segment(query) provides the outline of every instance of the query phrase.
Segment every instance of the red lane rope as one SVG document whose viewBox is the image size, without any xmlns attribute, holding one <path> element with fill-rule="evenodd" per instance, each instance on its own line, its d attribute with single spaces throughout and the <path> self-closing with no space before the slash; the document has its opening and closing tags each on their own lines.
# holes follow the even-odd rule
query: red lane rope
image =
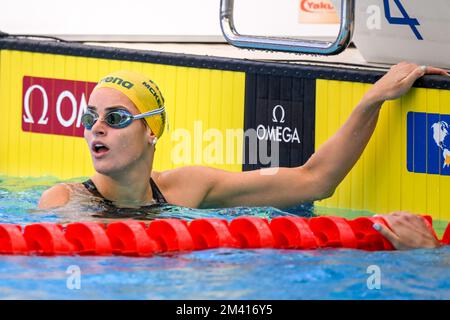
<svg viewBox="0 0 450 320">
<path fill-rule="evenodd" d="M 117 221 L 106 225 L 98 222 L 75 222 L 64 226 L 53 223 L 37 223 L 25 226 L 23 230 L 19 225 L 7 224 L 0 224 L 0 254 L 17 255 L 118 255 L 146 257 L 165 252 L 178 252 L 217 248 L 260 248 L 301 249 L 308 250 L 320 248 L 348 248 L 372 251 L 385 250 L 394 250 L 392 244 L 373 228 L 373 223 L 388 224 L 381 216 L 373 217 L 362 217 L 350 220 L 339 217 L 322 216 L 308 219 L 301 217 L 278 217 L 271 220 L 255 217 L 239 217 L 229 222 L 223 219 L 211 218 L 196 219 L 190 222 L 177 219 L 160 219 L 152 221 L 147 225 L 143 222 L 133 220 Z M 450 222 L 441 241 L 443 244 L 450 245 Z M 435 234 L 430 216 L 423 216 L 430 230 Z"/>
</svg>

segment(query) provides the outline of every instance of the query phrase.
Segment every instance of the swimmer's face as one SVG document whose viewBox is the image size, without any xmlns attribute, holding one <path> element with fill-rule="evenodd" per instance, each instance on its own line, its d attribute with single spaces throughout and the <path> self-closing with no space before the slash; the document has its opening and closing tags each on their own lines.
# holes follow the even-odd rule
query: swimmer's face
<svg viewBox="0 0 450 320">
<path fill-rule="evenodd" d="M 100 173 L 108 175 L 119 174 L 133 167 L 139 163 L 142 165 L 149 155 L 150 147 L 154 136 L 150 129 L 146 126 L 143 120 L 135 120 L 128 126 L 124 128 L 116 129 L 110 127 L 103 121 L 105 114 L 113 108 L 111 107 L 128 110 L 131 114 L 135 115 L 140 113 L 128 97 L 119 91 L 109 88 L 100 88 L 93 91 L 89 99 L 88 108 L 99 115 L 99 120 L 95 122 L 91 130 L 84 129 L 84 136 L 88 144 L 95 170 Z"/>
</svg>

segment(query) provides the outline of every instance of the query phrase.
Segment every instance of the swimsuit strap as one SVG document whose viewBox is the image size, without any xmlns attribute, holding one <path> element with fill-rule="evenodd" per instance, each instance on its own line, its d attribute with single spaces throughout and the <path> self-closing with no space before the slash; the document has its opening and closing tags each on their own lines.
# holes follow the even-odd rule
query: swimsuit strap
<svg viewBox="0 0 450 320">
<path fill-rule="evenodd" d="M 158 204 L 166 204 L 167 202 L 165 198 L 160 190 L 152 178 L 150 176 L 150 185 L 152 190 L 153 196 Z"/>
<path fill-rule="evenodd" d="M 152 190 L 153 196 L 158 204 L 166 204 L 167 202 L 165 198 L 160 190 L 152 178 L 150 178 L 150 185 Z M 103 199 L 108 202 L 111 202 L 108 200 L 102 195 L 100 193 L 91 179 L 87 179 L 89 180 L 82 182 L 83 186 L 90 192 L 95 196 Z"/>
<path fill-rule="evenodd" d="M 82 182 L 83 186 L 90 192 L 95 196 L 101 198 L 105 199 L 106 200 L 99 192 L 95 185 L 91 179 L 87 179 L 89 180 Z"/>
</svg>

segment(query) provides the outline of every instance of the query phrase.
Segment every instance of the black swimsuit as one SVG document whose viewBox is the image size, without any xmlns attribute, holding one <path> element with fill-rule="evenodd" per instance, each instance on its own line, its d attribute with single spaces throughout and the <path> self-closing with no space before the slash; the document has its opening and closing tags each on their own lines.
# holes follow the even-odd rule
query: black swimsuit
<svg viewBox="0 0 450 320">
<path fill-rule="evenodd" d="M 150 185 L 152 190 L 153 196 L 154 197 L 157 204 L 167 204 L 167 202 L 162 193 L 159 189 L 156 184 L 153 180 L 154 179 L 150 178 Z M 96 196 L 103 199 L 103 200 L 107 202 L 111 202 L 112 201 L 108 200 L 102 195 L 100 193 L 91 179 L 88 180 L 82 183 L 86 188 L 89 191 L 95 196 Z"/>
<path fill-rule="evenodd" d="M 154 198 L 156 203 L 149 205 L 142 206 L 138 209 L 124 208 L 117 208 L 112 201 L 107 199 L 100 193 L 91 179 L 88 180 L 82 183 L 85 188 L 92 194 L 96 197 L 100 198 L 101 202 L 101 211 L 104 215 L 108 214 L 114 215 L 119 214 L 122 216 L 129 216 L 131 217 L 135 214 L 139 212 L 144 213 L 160 213 L 154 210 L 167 204 L 168 204 L 162 193 L 159 189 L 155 182 L 150 177 L 150 184 Z"/>
</svg>

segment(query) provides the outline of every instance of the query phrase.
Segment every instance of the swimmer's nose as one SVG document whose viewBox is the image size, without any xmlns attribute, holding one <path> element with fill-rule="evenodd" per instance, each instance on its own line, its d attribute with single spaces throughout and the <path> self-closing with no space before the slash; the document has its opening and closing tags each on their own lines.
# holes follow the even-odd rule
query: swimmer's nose
<svg viewBox="0 0 450 320">
<path fill-rule="evenodd" d="M 97 120 L 99 121 L 96 121 L 91 129 L 92 133 L 96 136 L 101 136 L 106 134 L 106 125 L 103 121 Z"/>
</svg>

